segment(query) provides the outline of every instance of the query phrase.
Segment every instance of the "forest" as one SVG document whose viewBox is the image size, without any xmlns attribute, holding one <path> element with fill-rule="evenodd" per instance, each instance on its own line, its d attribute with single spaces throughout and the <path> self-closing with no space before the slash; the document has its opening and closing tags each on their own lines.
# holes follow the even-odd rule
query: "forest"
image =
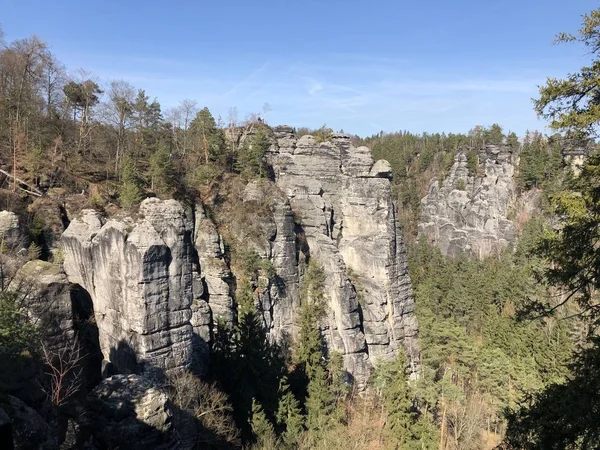
<svg viewBox="0 0 600 450">
<path fill-rule="evenodd" d="M 60 262 L 62 254 L 54 250 L 61 218 L 48 213 L 47 200 L 77 196 L 69 214 L 91 207 L 109 214 L 134 210 L 145 197 L 173 198 L 190 204 L 201 200 L 222 235 L 236 282 L 237 317 L 233 325 L 219 324 L 212 347 L 210 373 L 202 379 L 189 372 L 163 381 L 176 407 L 193 417 L 195 448 L 304 449 L 348 448 L 363 449 L 599 448 L 600 428 L 597 414 L 600 377 L 596 288 L 599 282 L 600 159 L 596 154 L 595 134 L 600 118 L 599 99 L 600 9 L 587 14 L 578 36 L 558 35 L 564 42 L 579 42 L 589 50 L 590 64 L 563 80 L 549 79 L 533 105 L 556 133 L 548 136 L 534 130 L 521 137 L 497 124 L 479 125 L 462 134 L 394 132 L 352 138 L 353 143 L 370 147 L 375 158 L 389 161 L 393 174 L 393 190 L 408 251 L 408 263 L 415 299 L 422 367 L 418 379 L 411 379 L 406 357 L 383 363 L 374 370 L 366 392 L 358 392 L 344 380 L 341 355 L 328 350 L 319 327 L 328 300 L 322 267 L 311 258 L 302 281 L 298 340 L 289 348 L 269 340 L 253 300 L 263 281 L 275 277 L 271 262 L 262 258 L 225 226 L 246 214 L 239 193 L 248 182 L 273 177 L 266 156 L 271 145 L 271 128 L 260 118 L 269 108 L 240 119 L 234 107 L 227 118 L 213 117 L 209 109 L 188 98 L 164 111 L 158 99 L 123 80 L 101 80 L 84 71 L 72 73 L 55 58 L 44 41 L 35 36 L 10 42 L 0 39 L 0 206 L 21 216 L 31 243 L 20 259 Z M 515 176 L 519 195 L 534 191 L 540 196 L 534 216 L 519 223 L 519 240 L 499 255 L 478 260 L 465 255 L 452 259 L 417 234 L 422 200 L 432 182 L 446 178 L 458 152 L 466 152 L 471 177 L 482 176 L 475 151 L 490 144 L 509 147 L 519 160 Z M 34 371 L 40 385 L 48 382 L 49 359 L 42 337 L 44 330 L 30 320 L 21 290 L 10 287 L 14 271 L 9 250 L 2 248 L 0 306 L 0 406 L 7 407 L 6 394 L 12 392 L 16 374 Z M 61 392 L 59 398 L 40 399 L 35 407 L 57 430 L 62 418 L 74 413 L 86 387 Z M 562 157 L 566 141 L 588 148 L 590 153 L 578 174 Z M 327 141 L 335 132 L 325 125 L 317 130 L 297 128 L 296 135 L 312 134 L 318 142 Z"/>
</svg>

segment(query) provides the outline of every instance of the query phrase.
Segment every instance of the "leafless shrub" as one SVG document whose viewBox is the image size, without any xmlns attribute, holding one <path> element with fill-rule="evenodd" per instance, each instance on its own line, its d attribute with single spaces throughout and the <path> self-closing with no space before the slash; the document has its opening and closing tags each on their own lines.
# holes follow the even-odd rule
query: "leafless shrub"
<svg viewBox="0 0 600 450">
<path fill-rule="evenodd" d="M 210 448 L 225 444 L 234 445 L 239 445 L 240 441 L 239 432 L 231 415 L 232 409 L 226 394 L 217 389 L 216 385 L 204 382 L 189 372 L 184 372 L 170 376 L 170 384 L 169 388 L 171 401 L 179 408 L 184 415 L 191 416 L 196 422 L 195 427 L 191 424 L 184 424 L 187 434 L 193 434 L 194 446 L 199 449 Z M 196 429 L 191 433 L 190 425 Z"/>
<path fill-rule="evenodd" d="M 85 356 L 77 339 L 73 339 L 70 344 L 56 351 L 50 350 L 42 343 L 42 359 L 48 379 L 48 383 L 43 383 L 42 388 L 53 405 L 58 407 L 63 405 L 78 392 L 81 387 L 83 379 L 83 368 L 81 363 Z"/>
</svg>

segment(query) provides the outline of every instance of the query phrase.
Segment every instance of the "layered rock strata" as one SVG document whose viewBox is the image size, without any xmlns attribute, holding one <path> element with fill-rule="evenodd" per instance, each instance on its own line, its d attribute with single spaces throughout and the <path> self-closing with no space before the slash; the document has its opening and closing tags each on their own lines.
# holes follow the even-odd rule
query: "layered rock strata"
<svg viewBox="0 0 600 450">
<path fill-rule="evenodd" d="M 194 339 L 194 328 L 200 329 L 210 321 L 203 296 L 203 286 L 193 245 L 194 215 L 175 200 L 146 199 L 141 205 L 138 218 L 113 219 L 106 221 L 97 212 L 90 210 L 83 211 L 81 217 L 73 220 L 63 235 L 64 268 L 70 281 L 81 286 L 90 294 L 99 331 L 100 347 L 105 360 L 111 361 L 119 372 L 138 371 L 138 362 L 167 371 L 192 367 L 193 357 Z M 207 338 L 206 333 L 197 338 L 203 340 Z"/>
<path fill-rule="evenodd" d="M 306 252 L 323 266 L 326 276 L 326 290 L 329 300 L 328 315 L 323 324 L 323 331 L 331 348 L 342 353 L 346 369 L 361 384 L 367 379 L 372 365 L 381 359 L 392 359 L 401 348 L 406 349 L 416 367 L 418 359 L 416 340 L 417 329 L 411 285 L 407 270 L 404 243 L 396 221 L 397 208 L 391 197 L 391 169 L 386 161 L 374 161 L 368 148 L 353 146 L 348 135 L 334 135 L 330 142 L 318 142 L 311 136 L 296 137 L 290 127 L 281 126 L 274 129 L 275 143 L 270 150 L 269 159 L 273 167 L 277 186 L 286 194 L 297 223 L 306 242 Z"/>
<path fill-rule="evenodd" d="M 330 348 L 342 354 L 346 370 L 359 387 L 364 386 L 376 361 L 392 359 L 401 351 L 407 351 L 414 368 L 418 370 L 417 326 L 414 314 L 414 303 L 402 235 L 397 222 L 397 208 L 391 197 L 391 168 L 386 161 L 374 161 L 367 147 L 354 147 L 347 136 L 335 135 L 330 142 L 317 142 L 310 135 L 297 139 L 291 127 L 275 127 L 268 159 L 273 169 L 275 182 L 251 183 L 246 187 L 243 200 L 251 210 L 253 204 L 268 204 L 268 217 L 259 217 L 252 227 L 256 236 L 246 242 L 260 257 L 271 260 L 273 272 L 266 280 L 258 280 L 258 306 L 272 340 L 293 340 L 297 333 L 301 282 L 307 261 L 313 258 L 325 269 L 329 313 L 320 325 Z M 194 367 L 206 368 L 211 337 L 218 319 L 232 324 L 235 320 L 235 279 L 231 273 L 223 242 L 213 222 L 202 205 L 188 208 L 173 200 L 145 199 L 137 215 L 105 219 L 97 212 L 87 209 L 71 221 L 61 240 L 65 271 L 69 280 L 88 292 L 93 305 L 103 357 L 119 372 L 143 372 L 144 367 L 153 367 L 166 372 Z M 230 224 L 230 232 L 240 227 Z"/>
<path fill-rule="evenodd" d="M 449 174 L 441 184 L 436 180 L 432 180 L 427 196 L 421 200 L 421 217 L 419 225 L 419 233 L 441 249 L 442 253 L 453 257 L 465 252 L 480 258 L 498 253 L 517 238 L 517 232 L 514 224 L 509 218 L 510 209 L 516 199 L 516 189 L 514 175 L 514 155 L 509 147 L 489 145 L 478 151 L 478 165 L 470 170 L 466 151 L 458 151 Z"/>
</svg>

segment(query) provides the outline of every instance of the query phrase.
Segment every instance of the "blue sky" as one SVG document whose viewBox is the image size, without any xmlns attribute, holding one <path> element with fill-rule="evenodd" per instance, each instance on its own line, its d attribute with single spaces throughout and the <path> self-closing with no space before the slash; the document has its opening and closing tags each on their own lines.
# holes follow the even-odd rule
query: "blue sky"
<svg viewBox="0 0 600 450">
<path fill-rule="evenodd" d="M 465 132 L 477 124 L 489 125 L 495 122 L 522 135 L 528 129 L 544 129 L 545 123 L 536 118 L 530 101 L 547 76 L 563 76 L 588 62 L 584 49 L 575 45 L 552 46 L 551 41 L 558 31 L 575 31 L 580 25 L 581 15 L 598 6 L 597 2 L 585 0 L 463 0 L 447 1 L 330 0 L 162 1 L 104 0 L 100 2 L 1 0 L 0 21 L 7 41 L 36 34 L 50 44 L 52 52 L 72 71 L 83 67 L 105 83 L 111 79 L 125 79 L 158 99 L 165 111 L 187 97 L 226 119 L 230 107 L 237 107 L 241 117 L 250 112 L 259 112 L 266 101 L 272 106 L 267 118 L 270 124 L 317 127 L 325 123 L 334 129 L 364 135 L 394 130 Z"/>
</svg>

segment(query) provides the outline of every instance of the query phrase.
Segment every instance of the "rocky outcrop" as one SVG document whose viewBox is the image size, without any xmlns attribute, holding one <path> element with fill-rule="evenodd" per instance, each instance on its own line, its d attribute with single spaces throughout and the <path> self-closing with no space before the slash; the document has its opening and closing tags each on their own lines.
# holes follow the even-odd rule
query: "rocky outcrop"
<svg viewBox="0 0 600 450">
<path fill-rule="evenodd" d="M 133 450 L 160 449 L 176 449 L 181 448 L 180 441 L 172 423 L 172 409 L 170 401 L 165 393 L 155 387 L 151 381 L 137 375 L 116 375 L 106 379 L 88 395 L 85 412 L 82 421 L 82 427 L 91 437 L 91 444 L 97 448 L 125 448 Z"/>
<path fill-rule="evenodd" d="M 231 291 L 232 275 L 225 258 L 225 250 L 222 238 L 218 232 L 214 223 L 207 215 L 203 205 L 196 205 L 194 244 L 199 256 L 200 269 L 205 285 L 212 312 L 215 316 L 221 318 L 228 323 L 232 323 L 234 318 L 234 307 L 233 296 Z"/>
<path fill-rule="evenodd" d="M 377 361 L 394 358 L 399 351 L 407 350 L 416 370 L 418 366 L 417 329 L 411 285 L 407 270 L 405 248 L 397 221 L 397 210 L 391 195 L 391 167 L 386 161 L 374 161 L 368 148 L 353 146 L 347 136 L 335 135 L 331 141 L 318 143 L 310 135 L 297 139 L 290 127 L 277 127 L 274 133 L 268 158 L 274 172 L 275 184 L 269 181 L 253 182 L 240 189 L 240 204 L 229 205 L 233 219 L 225 224 L 228 233 L 264 259 L 270 260 L 268 274 L 261 270 L 255 283 L 257 307 L 273 341 L 289 341 L 297 335 L 301 280 L 306 261 L 313 257 L 324 267 L 329 307 L 321 328 L 331 348 L 342 353 L 346 369 L 360 387 L 365 385 L 372 367 Z M 78 285 L 88 293 L 92 301 L 103 355 L 119 373 L 141 373 L 146 366 L 168 371 L 206 366 L 214 326 L 218 319 L 232 324 L 235 320 L 235 281 L 229 266 L 223 241 L 212 219 L 201 204 L 189 209 L 174 200 L 145 199 L 136 215 L 105 219 L 98 212 L 86 210 L 72 220 L 62 238 L 65 271 L 70 282 Z"/>
<path fill-rule="evenodd" d="M 56 433 L 40 415 L 33 409 L 17 398 L 9 395 L 4 395 L 0 397 L 0 412 L 4 411 L 4 419 L 0 418 L 0 423 L 4 423 L 3 427 L 4 433 L 8 433 L 6 421 L 7 416 L 10 420 L 10 426 L 15 450 L 57 450 L 59 447 L 56 436 Z M 2 448 L 12 448 L 12 446 L 3 447 Z"/>
<path fill-rule="evenodd" d="M 296 138 L 291 127 L 282 126 L 274 128 L 275 144 L 270 148 L 269 159 L 273 167 L 277 186 L 285 193 L 305 244 L 301 250 L 307 257 L 314 258 L 323 266 L 326 276 L 326 291 L 329 298 L 328 318 L 321 326 L 331 348 L 342 353 L 346 369 L 361 386 L 368 378 L 372 364 L 381 359 L 392 359 L 402 348 L 407 349 L 414 364 L 418 361 L 416 341 L 417 327 L 413 312 L 414 300 L 406 265 L 404 244 L 396 220 L 396 206 L 391 197 L 390 167 L 386 161 L 374 162 L 368 147 L 353 147 L 348 136 L 335 134 L 329 142 L 318 142 L 311 136 Z M 282 261 L 291 261 L 289 253 Z M 294 310 L 294 305 L 289 303 L 288 308 Z"/>
<path fill-rule="evenodd" d="M 95 318 L 98 326 L 100 346 L 105 360 L 111 361 L 119 372 L 132 372 L 152 366 L 166 371 L 191 367 L 193 360 L 193 331 L 191 321 L 194 303 L 200 308 L 202 291 L 192 240 L 193 215 L 174 200 L 147 199 L 141 204 L 138 218 L 113 219 L 106 221 L 95 211 L 85 209 L 80 217 L 73 220 L 61 238 L 64 255 L 64 267 L 70 282 L 78 284 L 88 292 L 93 302 Z"/>
<path fill-rule="evenodd" d="M 478 152 L 478 164 L 473 162 L 469 164 L 466 151 L 458 151 L 449 174 L 440 185 L 437 179 L 432 181 L 427 196 L 421 200 L 421 219 L 419 225 L 419 234 L 424 236 L 432 243 L 438 246 L 445 255 L 454 256 L 464 252 L 469 253 L 479 258 L 496 254 L 517 238 L 516 227 L 508 216 L 516 197 L 513 154 L 509 147 L 489 145 Z"/>
<path fill-rule="evenodd" d="M 14 212 L 8 211 L 0 211 L 0 242 L 4 248 L 15 250 L 20 250 L 20 248 L 27 246 L 27 240 L 19 224 L 19 218 Z"/>
<path fill-rule="evenodd" d="M 70 283 L 60 265 L 38 260 L 33 260 L 25 264 L 17 273 L 11 287 L 17 288 L 19 292 L 26 294 L 24 299 L 31 315 L 42 331 L 46 348 L 53 353 L 70 346 L 74 338 L 73 319 L 73 310 L 71 300 Z"/>
</svg>

